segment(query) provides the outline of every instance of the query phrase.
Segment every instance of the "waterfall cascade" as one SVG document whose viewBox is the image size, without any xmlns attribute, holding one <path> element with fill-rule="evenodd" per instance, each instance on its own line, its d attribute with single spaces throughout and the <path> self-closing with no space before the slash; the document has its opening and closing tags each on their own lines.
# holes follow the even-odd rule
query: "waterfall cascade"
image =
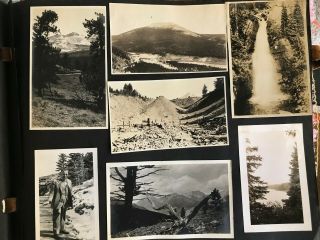
<svg viewBox="0 0 320 240">
<path fill-rule="evenodd" d="M 271 53 L 270 46 L 268 41 L 267 28 L 267 23 L 263 18 L 259 22 L 259 27 L 256 38 L 255 45 L 255 49 L 252 58 L 253 82 L 253 95 L 250 101 L 254 106 L 255 108 L 267 113 L 274 113 L 278 111 L 278 106 L 281 100 L 285 100 L 286 96 L 281 92 L 279 82 L 281 75 L 277 71 L 277 64 L 274 59 Z"/>
</svg>

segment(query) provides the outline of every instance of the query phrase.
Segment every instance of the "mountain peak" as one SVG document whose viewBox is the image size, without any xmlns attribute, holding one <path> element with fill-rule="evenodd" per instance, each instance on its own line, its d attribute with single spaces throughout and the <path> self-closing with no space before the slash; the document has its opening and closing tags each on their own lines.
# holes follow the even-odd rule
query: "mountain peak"
<svg viewBox="0 0 320 240">
<path fill-rule="evenodd" d="M 184 34 L 191 35 L 197 37 L 200 35 L 189 30 L 174 23 L 168 22 L 157 22 L 159 23 L 154 23 L 147 26 L 148 28 L 161 29 L 166 29 L 170 30 L 179 31 L 183 32 Z"/>
<path fill-rule="evenodd" d="M 75 32 L 70 32 L 72 33 L 69 33 L 63 36 L 67 37 L 78 36 L 80 36 L 80 34 Z"/>
<path fill-rule="evenodd" d="M 182 30 L 186 30 L 186 29 L 174 23 L 168 22 L 160 22 L 156 23 L 153 23 L 148 26 L 148 27 L 155 28 L 162 28 L 169 29 Z"/>
</svg>

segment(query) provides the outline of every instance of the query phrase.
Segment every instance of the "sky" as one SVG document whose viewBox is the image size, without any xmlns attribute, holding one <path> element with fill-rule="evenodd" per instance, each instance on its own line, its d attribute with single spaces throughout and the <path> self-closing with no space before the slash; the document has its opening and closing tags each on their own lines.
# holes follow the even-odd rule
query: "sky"
<svg viewBox="0 0 320 240">
<path fill-rule="evenodd" d="M 37 172 L 36 176 L 40 177 L 58 173 L 57 171 L 56 173 L 56 164 L 58 160 L 58 155 L 62 153 L 68 154 L 71 153 L 84 153 L 91 152 L 87 149 L 55 149 L 53 150 L 37 150 L 35 153 L 35 161 Z"/>
<path fill-rule="evenodd" d="M 110 3 L 110 25 L 111 35 L 116 35 L 137 28 L 146 26 L 155 23 L 165 22 L 166 23 L 173 23 L 192 31 L 201 34 L 226 34 L 226 29 L 225 8 L 224 4 L 187 5 L 181 6 L 170 5 L 132 4 Z"/>
<path fill-rule="evenodd" d="M 83 23 L 86 19 L 96 19 L 95 12 L 99 13 L 103 13 L 105 16 L 105 6 L 71 6 L 55 7 L 49 6 L 51 7 L 31 7 L 31 27 L 34 23 L 34 19 L 38 16 L 42 16 L 41 15 L 44 10 L 50 10 L 55 11 L 58 15 L 58 20 L 55 24 L 60 30 L 61 34 L 64 35 L 73 32 L 79 33 L 81 35 L 86 35 L 86 28 L 84 28 Z"/>
<path fill-rule="evenodd" d="M 302 142 L 299 143 L 297 138 L 293 138 L 292 136 L 288 136 L 285 131 L 289 129 L 297 129 L 293 123 L 292 126 L 288 125 L 274 125 L 271 127 L 266 127 L 266 125 L 258 126 L 248 126 L 239 128 L 239 135 L 240 141 L 245 141 L 246 138 L 249 138 L 252 146 L 258 146 L 258 153 L 262 158 L 262 165 L 256 170 L 255 175 L 260 177 L 269 184 L 278 184 L 285 183 L 289 182 L 290 164 L 291 156 L 295 142 L 299 145 L 304 143 Z M 240 149 L 240 154 L 245 154 L 245 149 Z"/>
<path fill-rule="evenodd" d="M 154 174 L 142 179 L 145 183 L 150 181 L 154 182 L 151 187 L 157 190 L 157 193 L 164 194 L 168 194 L 175 193 L 179 194 L 188 193 L 192 191 L 200 191 L 206 194 L 208 194 L 215 188 L 219 189 L 224 197 L 228 192 L 228 163 L 216 163 L 219 161 L 213 161 L 214 164 L 197 164 L 195 160 L 195 164 L 186 164 L 164 165 L 159 165 L 163 168 L 168 170 L 164 171 L 158 172 L 158 176 Z M 116 181 L 111 179 L 111 192 L 114 188 L 114 184 Z M 119 168 L 119 169 L 123 171 L 123 168 Z"/>
<path fill-rule="evenodd" d="M 291 14 L 293 10 L 294 6 L 296 3 L 297 1 L 300 5 L 303 13 L 304 11 L 305 13 L 305 1 L 289 0 L 284 0 L 286 1 L 281 1 L 272 3 L 271 1 L 270 6 L 271 4 L 272 8 L 270 12 L 269 17 L 270 17 L 275 20 L 279 20 L 281 19 L 281 15 L 282 5 L 286 6 L 288 10 L 288 13 Z"/>
<path fill-rule="evenodd" d="M 206 85 L 208 89 L 208 92 L 212 91 L 214 88 L 215 77 L 210 77 L 208 78 L 204 78 L 182 79 L 158 80 L 146 81 L 125 81 L 109 82 L 108 84 L 114 89 L 123 89 L 124 84 L 131 83 L 134 89 L 136 89 L 141 95 L 146 96 L 151 98 L 155 98 L 159 96 L 164 96 L 168 99 L 172 99 L 181 97 L 186 94 L 190 94 L 192 95 L 202 97 L 202 92 L 203 86 Z"/>
</svg>

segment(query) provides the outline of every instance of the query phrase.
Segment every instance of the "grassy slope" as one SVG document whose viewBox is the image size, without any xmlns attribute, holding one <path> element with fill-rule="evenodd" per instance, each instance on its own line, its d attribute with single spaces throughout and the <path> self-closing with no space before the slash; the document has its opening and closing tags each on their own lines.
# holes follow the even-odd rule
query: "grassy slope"
<svg viewBox="0 0 320 240">
<path fill-rule="evenodd" d="M 33 94 L 32 103 L 32 123 L 33 127 L 102 127 L 106 126 L 106 120 L 105 113 L 99 112 L 95 109 L 92 98 L 81 86 L 79 80 L 79 76 L 74 74 L 70 74 L 68 75 L 59 75 L 59 79 L 57 83 L 52 85 L 52 89 L 54 93 L 52 97 L 50 93 L 46 93 L 45 97 L 41 98 Z M 86 103 L 81 103 L 75 100 L 75 90 L 86 99 Z"/>
</svg>

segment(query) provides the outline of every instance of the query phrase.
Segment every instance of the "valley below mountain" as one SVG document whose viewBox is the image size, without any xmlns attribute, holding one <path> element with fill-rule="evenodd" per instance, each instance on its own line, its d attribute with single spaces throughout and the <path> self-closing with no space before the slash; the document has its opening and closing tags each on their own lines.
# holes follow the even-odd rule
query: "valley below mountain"
<svg viewBox="0 0 320 240">
<path fill-rule="evenodd" d="M 191 31 L 172 23 L 156 23 L 148 26 L 139 28 L 117 35 L 112 35 L 112 63 L 113 73 L 166 72 L 185 72 L 208 71 L 223 71 L 227 69 L 226 56 L 226 42 L 224 34 L 199 34 Z"/>
</svg>

